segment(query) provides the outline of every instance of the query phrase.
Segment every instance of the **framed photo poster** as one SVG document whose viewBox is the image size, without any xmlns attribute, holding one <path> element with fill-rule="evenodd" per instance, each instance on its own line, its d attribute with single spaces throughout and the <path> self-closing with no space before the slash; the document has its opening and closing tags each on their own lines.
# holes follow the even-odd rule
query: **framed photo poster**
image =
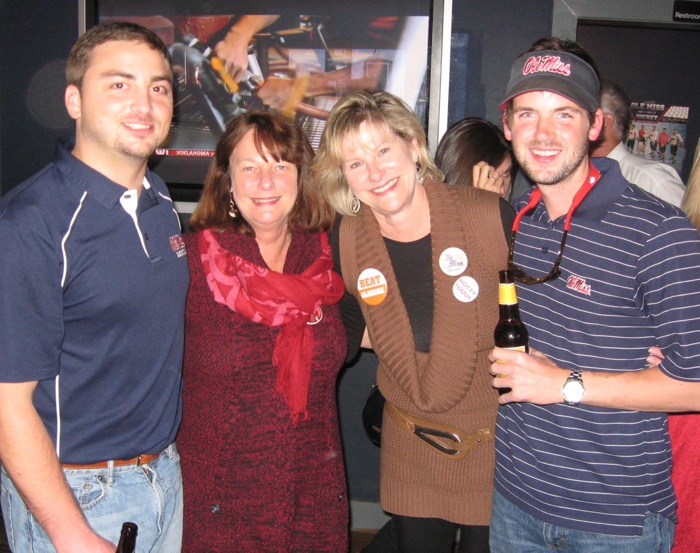
<svg viewBox="0 0 700 553">
<path fill-rule="evenodd" d="M 700 87 L 700 73 L 689 68 L 695 67 L 700 46 L 700 24 L 676 20 L 677 2 L 673 0 L 627 0 L 623 2 L 611 2 L 607 0 L 554 0 L 552 35 L 575 40 L 585 47 L 596 61 L 602 77 L 611 79 L 624 87 L 632 102 L 632 114 L 636 137 L 629 133 L 625 141 L 633 153 L 669 165 L 678 172 L 682 181 L 686 182 L 689 176 L 700 133 L 700 96 L 696 93 Z"/>
<path fill-rule="evenodd" d="M 404 99 L 414 110 L 426 129 L 434 129 L 430 142 L 438 142 L 431 102 L 440 103 L 436 93 L 440 83 L 431 82 L 431 54 L 435 59 L 434 44 L 442 45 L 442 25 L 433 26 L 432 0 L 297 0 L 260 0 L 256 1 L 224 0 L 193 1 L 175 0 L 86 0 L 81 15 L 86 28 L 99 23 L 124 20 L 142 24 L 157 33 L 169 47 L 175 69 L 175 108 L 169 138 L 154 154 L 151 165 L 169 185 L 176 201 L 196 201 L 217 141 L 229 118 L 243 111 L 272 107 L 289 112 L 304 129 L 313 148 L 317 148 L 329 111 L 341 95 L 349 90 L 376 89 L 389 91 Z M 224 60 L 214 52 L 218 43 L 235 44 L 229 39 L 237 34 L 251 38 Z M 237 55 L 238 63 L 234 78 L 225 66 Z"/>
</svg>

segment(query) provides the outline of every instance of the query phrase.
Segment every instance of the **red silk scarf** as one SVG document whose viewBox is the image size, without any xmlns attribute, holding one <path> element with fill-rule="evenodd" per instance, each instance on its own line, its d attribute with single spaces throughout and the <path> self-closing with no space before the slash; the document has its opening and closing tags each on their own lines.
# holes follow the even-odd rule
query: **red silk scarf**
<svg viewBox="0 0 700 553">
<path fill-rule="evenodd" d="M 340 300 L 344 292 L 344 284 L 341 277 L 332 270 L 332 255 L 326 233 L 319 234 L 322 253 L 305 271 L 298 275 L 282 274 L 254 264 L 222 248 L 211 230 L 203 230 L 199 236 L 199 244 L 205 277 L 216 301 L 254 322 L 281 329 L 276 339 L 273 355 L 273 364 L 277 370 L 277 391 L 282 394 L 295 424 L 308 418 L 307 404 L 312 358 L 315 344 L 314 335 L 315 324 L 320 321 L 323 315 L 321 305 L 332 305 Z"/>
</svg>

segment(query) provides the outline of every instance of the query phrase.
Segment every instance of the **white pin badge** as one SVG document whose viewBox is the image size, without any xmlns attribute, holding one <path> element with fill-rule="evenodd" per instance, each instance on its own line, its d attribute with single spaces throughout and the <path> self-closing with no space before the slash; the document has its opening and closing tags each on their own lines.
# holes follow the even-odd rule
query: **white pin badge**
<svg viewBox="0 0 700 553">
<path fill-rule="evenodd" d="M 451 276 L 457 276 L 461 274 L 466 270 L 468 263 L 468 258 L 465 252 L 459 248 L 455 247 L 451 247 L 444 250 L 439 257 L 439 265 L 444 274 Z"/>
<path fill-rule="evenodd" d="M 475 300 L 479 292 L 479 286 L 475 279 L 469 276 L 462 276 L 453 284 L 453 293 L 456 298 L 457 299 L 462 302 L 467 303 Z"/>
</svg>

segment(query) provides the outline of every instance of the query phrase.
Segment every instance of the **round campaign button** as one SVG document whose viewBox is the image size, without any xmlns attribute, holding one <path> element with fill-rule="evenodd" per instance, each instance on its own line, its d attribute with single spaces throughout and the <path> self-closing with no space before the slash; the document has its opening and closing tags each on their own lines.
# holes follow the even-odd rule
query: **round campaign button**
<svg viewBox="0 0 700 553">
<path fill-rule="evenodd" d="M 479 292 L 479 286 L 474 278 L 467 276 L 462 276 L 453 284 L 453 295 L 460 301 L 466 303 L 475 300 Z"/>
<path fill-rule="evenodd" d="M 358 278 L 357 286 L 359 295 L 362 300 L 369 305 L 375 306 L 383 302 L 387 295 L 388 288 L 386 279 L 380 271 L 372 268 L 368 268 L 361 272 Z"/>
<path fill-rule="evenodd" d="M 451 247 L 444 250 L 439 257 L 439 265 L 444 274 L 450 276 L 456 276 L 461 274 L 466 270 L 468 263 L 468 259 L 466 253 L 458 247 Z"/>
</svg>

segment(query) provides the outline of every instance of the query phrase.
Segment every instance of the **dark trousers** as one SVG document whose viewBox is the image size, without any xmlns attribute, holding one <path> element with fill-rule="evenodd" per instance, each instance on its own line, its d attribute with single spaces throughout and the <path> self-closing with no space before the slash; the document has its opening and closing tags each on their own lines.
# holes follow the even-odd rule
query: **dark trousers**
<svg viewBox="0 0 700 553">
<path fill-rule="evenodd" d="M 394 515 L 377 534 L 370 544 L 362 550 L 362 553 L 455 553 L 489 553 L 489 526 L 465 526 L 434 518 L 417 518 Z M 459 548 L 455 550 L 456 533 L 460 530 Z"/>
</svg>

